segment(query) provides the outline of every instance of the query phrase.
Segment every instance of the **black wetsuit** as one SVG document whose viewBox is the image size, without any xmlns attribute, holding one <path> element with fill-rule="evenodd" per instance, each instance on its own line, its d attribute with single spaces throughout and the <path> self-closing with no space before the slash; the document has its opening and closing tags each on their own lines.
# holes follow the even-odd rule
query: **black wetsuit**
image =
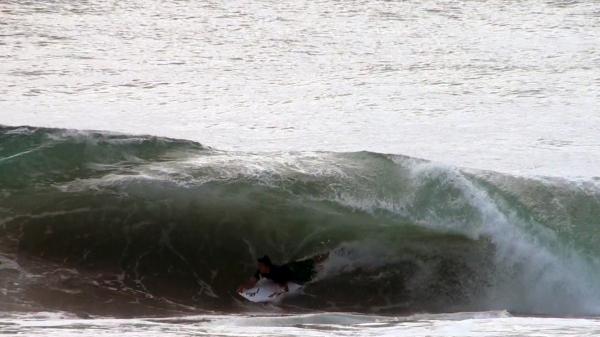
<svg viewBox="0 0 600 337">
<path fill-rule="evenodd" d="M 288 282 L 293 280 L 292 270 L 286 265 L 279 266 L 275 265 L 270 265 L 270 273 L 261 273 L 258 269 L 254 276 L 256 279 L 267 278 L 280 285 L 285 286 Z"/>
<path fill-rule="evenodd" d="M 267 278 L 280 285 L 284 286 L 291 281 L 299 284 L 303 284 L 311 280 L 316 273 L 315 267 L 315 263 L 313 259 L 308 259 L 304 260 L 291 262 L 287 264 L 279 266 L 271 264 L 269 273 L 263 274 L 257 270 L 254 276 L 257 280 L 263 278 Z"/>
</svg>

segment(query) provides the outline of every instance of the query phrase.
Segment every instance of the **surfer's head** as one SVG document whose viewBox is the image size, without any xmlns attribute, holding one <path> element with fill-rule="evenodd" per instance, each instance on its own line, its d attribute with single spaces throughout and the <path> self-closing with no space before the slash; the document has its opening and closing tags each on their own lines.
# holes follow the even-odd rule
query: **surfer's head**
<svg viewBox="0 0 600 337">
<path fill-rule="evenodd" d="M 264 274 L 269 273 L 272 265 L 270 258 L 266 255 L 262 257 L 257 259 L 257 263 L 260 273 Z"/>
</svg>

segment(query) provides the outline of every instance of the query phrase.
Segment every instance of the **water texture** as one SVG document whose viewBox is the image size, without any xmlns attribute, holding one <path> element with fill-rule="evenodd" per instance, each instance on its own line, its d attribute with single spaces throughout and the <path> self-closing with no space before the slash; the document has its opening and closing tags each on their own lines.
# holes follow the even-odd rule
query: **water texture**
<svg viewBox="0 0 600 337">
<path fill-rule="evenodd" d="M 323 150 L 348 152 L 361 151 L 402 154 L 462 166 L 522 174 L 597 177 L 600 164 L 600 45 L 600 5 L 595 1 L 267 1 L 159 1 L 151 0 L 117 1 L 6 1 L 0 2 L 0 124 L 97 129 L 157 135 L 194 140 L 224 150 L 265 151 Z"/>
</svg>

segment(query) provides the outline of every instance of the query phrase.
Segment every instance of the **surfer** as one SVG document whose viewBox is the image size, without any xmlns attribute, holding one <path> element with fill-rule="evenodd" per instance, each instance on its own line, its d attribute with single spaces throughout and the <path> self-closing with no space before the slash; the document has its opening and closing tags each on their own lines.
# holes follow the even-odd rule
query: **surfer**
<svg viewBox="0 0 600 337">
<path fill-rule="evenodd" d="M 248 289 L 253 288 L 260 279 L 265 278 L 277 283 L 284 291 L 288 291 L 287 282 L 293 282 L 299 284 L 304 284 L 312 280 L 317 272 L 317 265 L 327 259 L 329 253 L 325 253 L 306 259 L 297 261 L 293 261 L 283 265 L 275 265 L 267 255 L 257 259 L 257 271 L 250 279 L 238 288 L 238 292 Z"/>
</svg>

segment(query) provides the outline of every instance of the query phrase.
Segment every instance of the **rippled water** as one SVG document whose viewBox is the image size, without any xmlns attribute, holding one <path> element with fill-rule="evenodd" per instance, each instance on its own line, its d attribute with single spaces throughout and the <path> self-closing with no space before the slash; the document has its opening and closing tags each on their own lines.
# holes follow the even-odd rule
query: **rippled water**
<svg viewBox="0 0 600 337">
<path fill-rule="evenodd" d="M 192 139 L 217 148 L 251 151 L 278 150 L 366 150 L 404 154 L 458 165 L 518 173 L 592 177 L 600 175 L 600 4 L 596 1 L 172 1 L 143 0 L 119 1 L 25 1 L 5 0 L 0 3 L 0 123 L 124 131 Z"/>
</svg>

